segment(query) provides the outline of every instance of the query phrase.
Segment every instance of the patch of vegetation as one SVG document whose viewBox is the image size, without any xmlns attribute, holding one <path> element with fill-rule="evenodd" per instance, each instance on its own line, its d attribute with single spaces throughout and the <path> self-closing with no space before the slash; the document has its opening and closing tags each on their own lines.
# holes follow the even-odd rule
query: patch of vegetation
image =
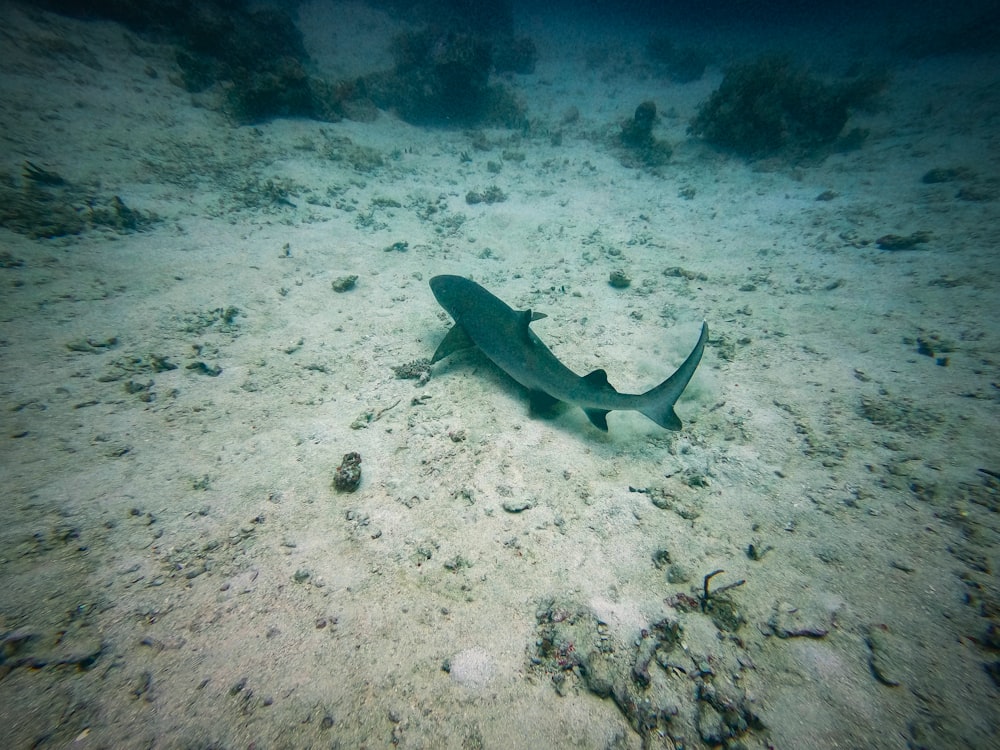
<svg viewBox="0 0 1000 750">
<path fill-rule="evenodd" d="M 330 93 L 327 89 L 314 87 L 313 80 L 308 74 L 300 61 L 289 57 L 283 57 L 264 70 L 251 70 L 241 69 L 232 73 L 231 83 L 226 87 L 221 110 L 237 123 L 248 124 L 264 122 L 275 117 L 288 117 L 301 116 L 330 121 L 343 119 L 335 111 L 335 107 L 321 105 L 323 98 L 316 93 Z M 181 61 L 191 56 L 180 56 Z"/>
<path fill-rule="evenodd" d="M 231 197 L 234 203 L 241 208 L 253 210 L 284 208 L 292 208 L 296 207 L 292 199 L 300 189 L 292 180 L 277 178 L 263 179 L 256 175 L 250 175 L 239 184 L 234 187 Z"/>
<path fill-rule="evenodd" d="M 690 132 L 719 147 L 731 150 L 745 157 L 758 158 L 782 152 L 811 152 L 821 147 L 833 145 L 841 134 L 852 110 L 867 106 L 886 85 L 885 77 L 870 75 L 829 83 L 825 83 L 794 67 L 787 58 L 766 56 L 749 63 L 734 66 L 728 70 L 720 86 L 699 109 L 689 128 Z"/>
<path fill-rule="evenodd" d="M 0 175 L 0 225 L 15 232 L 37 239 L 78 235 L 89 229 L 105 228 L 122 234 L 146 230 L 160 220 L 156 213 L 129 208 L 118 195 L 100 195 L 96 190 L 70 183 L 57 173 L 40 168 L 26 161 L 20 183 L 9 175 Z"/>
<path fill-rule="evenodd" d="M 229 306 L 225 308 L 221 307 L 205 311 L 197 311 L 189 313 L 185 316 L 181 330 L 187 333 L 201 334 L 211 328 L 225 332 L 232 332 L 236 330 L 238 325 L 236 319 L 241 311 L 236 306 Z"/>
<path fill-rule="evenodd" d="M 45 4 L 56 11 L 72 15 L 113 20 L 123 24 L 133 31 L 156 40 L 176 45 L 176 59 L 182 73 L 182 82 L 187 91 L 198 92 L 220 85 L 217 106 L 234 121 L 245 124 L 261 122 L 277 117 L 297 116 L 337 122 L 348 114 L 349 100 L 365 97 L 351 82 L 333 83 L 306 73 L 308 58 L 301 33 L 289 13 L 277 6 L 249 7 L 246 2 L 229 0 L 206 0 L 202 2 L 147 2 L 143 0 L 93 0 L 83 3 L 72 0 L 46 0 Z"/>
<path fill-rule="evenodd" d="M 391 366 L 394 374 L 397 379 L 413 379 L 425 382 L 430 378 L 430 360 L 426 358 L 421 358 L 396 366 Z"/>
<path fill-rule="evenodd" d="M 116 382 L 139 374 L 155 374 L 174 370 L 179 367 L 169 360 L 167 356 L 154 353 L 145 356 L 129 355 L 118 358 L 110 363 L 106 372 L 97 379 L 101 382 Z M 133 385 L 128 387 L 129 391 L 135 393 L 141 390 L 148 390 L 150 386 L 148 385 L 141 389 Z"/>
<path fill-rule="evenodd" d="M 505 201 L 508 196 L 497 185 L 492 185 L 480 191 L 471 191 L 467 192 L 465 200 L 470 205 L 484 203 L 488 205 Z"/>
<path fill-rule="evenodd" d="M 451 236 L 458 232 L 468 219 L 463 213 L 454 213 L 449 210 L 447 194 L 440 194 L 435 197 L 416 195 L 411 195 L 406 207 L 414 212 L 419 219 L 433 223 L 435 234 Z"/>
<path fill-rule="evenodd" d="M 941 416 L 916 404 L 910 399 L 903 397 L 893 397 L 884 393 L 877 398 L 861 396 L 860 411 L 861 415 L 872 423 L 889 429 L 914 435 L 925 435 L 930 433 L 943 421 Z"/>
<path fill-rule="evenodd" d="M 524 123 L 524 109 L 508 87 L 490 83 L 490 74 L 494 67 L 494 42 L 487 36 L 468 29 L 443 30 L 436 24 L 422 30 L 400 34 L 393 41 L 394 69 L 367 76 L 364 80 L 365 89 L 378 107 L 396 110 L 405 121 L 421 124 L 462 124 L 489 123 L 513 127 Z M 500 60 L 501 64 L 523 69 L 534 66 L 526 45 L 520 52 Z"/>
<path fill-rule="evenodd" d="M 377 149 L 357 144 L 348 137 L 324 134 L 324 142 L 321 152 L 324 158 L 334 162 L 345 164 L 358 173 L 372 174 L 386 165 L 385 155 Z"/>
</svg>

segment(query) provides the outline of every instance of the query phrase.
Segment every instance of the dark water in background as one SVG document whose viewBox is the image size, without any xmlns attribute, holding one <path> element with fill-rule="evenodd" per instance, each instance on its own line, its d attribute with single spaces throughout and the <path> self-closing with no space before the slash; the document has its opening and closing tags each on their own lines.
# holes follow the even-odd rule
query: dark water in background
<svg viewBox="0 0 1000 750">
<path fill-rule="evenodd" d="M 492 37 L 537 33 L 560 27 L 604 32 L 609 39 L 620 33 L 675 34 L 696 33 L 705 38 L 713 34 L 744 37 L 747 50 L 765 44 L 785 46 L 790 49 L 851 30 L 866 35 L 865 54 L 888 56 L 898 54 L 911 57 L 1000 51 L 1000 4 L 996 0 L 887 2 L 787 0 L 550 0 L 368 0 L 366 4 L 413 24 L 465 31 Z M 280 8 L 288 15 L 283 19 L 276 16 L 264 22 L 273 49 L 287 48 L 288 25 L 296 16 L 301 0 L 37 0 L 33 4 L 73 16 L 117 20 L 135 30 L 170 40 L 194 41 L 201 52 L 210 52 L 213 41 L 223 44 L 228 33 L 259 9 Z M 564 50 L 549 48 L 544 53 L 558 57 Z"/>
<path fill-rule="evenodd" d="M 630 19 L 637 22 L 650 23 L 682 21 L 686 22 L 723 23 L 737 21 L 748 24 L 794 24 L 818 20 L 849 20 L 859 18 L 883 19 L 889 22 L 939 23 L 964 16 L 970 18 L 990 12 L 997 13 L 996 3 L 989 0 L 976 0 L 972 2 L 950 3 L 939 0 L 916 0 L 912 2 L 870 2 L 863 0 L 838 0 L 834 2 L 816 2 L 812 0 L 708 0 L 701 1 L 619 0 L 559 0 L 542 5 L 522 1 L 513 4 L 515 11 L 521 13 L 540 9 L 577 16 L 598 15 L 608 18 Z"/>
<path fill-rule="evenodd" d="M 570 21 L 582 24 L 604 24 L 608 30 L 633 28 L 658 34 L 679 28 L 709 34 L 714 32 L 745 35 L 750 47 L 755 36 L 764 41 L 778 39 L 791 48 L 797 45 L 797 35 L 836 33 L 849 29 L 862 30 L 872 41 L 865 52 L 887 56 L 921 57 L 929 55 L 992 52 L 1000 51 L 1000 3 L 991 0 L 951 3 L 940 0 L 924 0 L 888 2 L 866 2 L 862 0 L 839 0 L 832 2 L 815 2 L 811 0 L 706 0 L 702 2 L 675 0 L 557 0 L 543 4 L 514 0 L 513 9 L 517 21 L 529 19 Z"/>
<path fill-rule="evenodd" d="M 516 18 L 546 17 L 553 19 L 571 19 L 584 23 L 596 22 L 616 26 L 646 27 L 650 32 L 664 31 L 673 26 L 707 31 L 726 29 L 743 31 L 746 35 L 784 33 L 793 35 L 804 30 L 826 29 L 832 31 L 861 26 L 869 33 L 884 38 L 886 46 L 911 55 L 995 51 L 1000 50 L 1000 5 L 993 0 L 951 3 L 940 0 L 924 0 L 888 2 L 866 2 L 862 0 L 838 0 L 834 2 L 815 2 L 811 0 L 707 0 L 703 2 L 642 0 L 556 0 L 543 5 L 520 0 L 515 0 L 513 7 Z"/>
</svg>

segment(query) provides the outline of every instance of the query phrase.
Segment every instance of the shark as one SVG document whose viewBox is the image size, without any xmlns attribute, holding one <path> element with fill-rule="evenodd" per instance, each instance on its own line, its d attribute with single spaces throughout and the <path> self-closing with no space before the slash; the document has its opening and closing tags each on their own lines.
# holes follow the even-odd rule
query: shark
<svg viewBox="0 0 1000 750">
<path fill-rule="evenodd" d="M 457 275 L 439 275 L 431 278 L 429 284 L 436 299 L 455 321 L 430 360 L 432 365 L 457 351 L 476 348 L 509 376 L 528 390 L 532 412 L 543 412 L 560 402 L 580 406 L 594 426 L 606 432 L 608 412 L 619 410 L 636 410 L 667 430 L 681 430 L 682 424 L 673 407 L 691 379 L 701 360 L 708 336 L 708 324 L 703 321 L 698 342 L 678 369 L 660 384 L 641 394 L 620 393 L 611 385 L 604 369 L 597 369 L 584 376 L 578 375 L 561 362 L 531 329 L 531 322 L 547 316 L 528 310 L 515 310 L 476 282 Z"/>
</svg>

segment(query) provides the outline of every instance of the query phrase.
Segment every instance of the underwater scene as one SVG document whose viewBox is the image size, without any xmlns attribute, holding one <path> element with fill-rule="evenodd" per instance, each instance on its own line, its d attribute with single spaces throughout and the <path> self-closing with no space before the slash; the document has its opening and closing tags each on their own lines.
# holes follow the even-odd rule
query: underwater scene
<svg viewBox="0 0 1000 750">
<path fill-rule="evenodd" d="M 314 748 L 693 750 L 1000 748 L 1000 15 L 996 3 L 616 0 L 0 0 L 0 749 L 285 749 Z"/>
</svg>

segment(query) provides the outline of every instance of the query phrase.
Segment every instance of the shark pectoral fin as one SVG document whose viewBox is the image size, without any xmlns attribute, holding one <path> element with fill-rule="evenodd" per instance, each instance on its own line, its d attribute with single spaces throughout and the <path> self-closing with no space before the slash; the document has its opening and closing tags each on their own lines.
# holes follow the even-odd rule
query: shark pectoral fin
<svg viewBox="0 0 1000 750">
<path fill-rule="evenodd" d="M 583 376 L 582 380 L 590 386 L 596 389 L 606 391 L 610 393 L 618 393 L 608 381 L 606 371 L 602 369 L 597 369 Z M 607 415 L 610 410 L 591 408 L 590 409 L 584 408 L 585 413 L 592 424 L 599 429 L 608 432 Z"/>
<path fill-rule="evenodd" d="M 459 350 L 470 348 L 476 346 L 463 326 L 456 323 L 448 332 L 437 348 L 431 360 L 431 364 L 435 363 L 440 360 Z"/>
<path fill-rule="evenodd" d="M 596 409 L 584 409 L 585 413 L 592 424 L 596 427 L 606 432 L 608 431 L 607 416 L 610 410 Z"/>
<path fill-rule="evenodd" d="M 559 403 L 558 399 L 543 391 L 539 390 L 531 390 L 529 394 L 529 399 L 530 409 L 532 413 L 541 414 L 551 411 L 554 406 Z"/>
<path fill-rule="evenodd" d="M 545 314 L 534 311 L 528 311 L 531 312 L 531 321 L 535 321 L 549 317 Z"/>
</svg>

